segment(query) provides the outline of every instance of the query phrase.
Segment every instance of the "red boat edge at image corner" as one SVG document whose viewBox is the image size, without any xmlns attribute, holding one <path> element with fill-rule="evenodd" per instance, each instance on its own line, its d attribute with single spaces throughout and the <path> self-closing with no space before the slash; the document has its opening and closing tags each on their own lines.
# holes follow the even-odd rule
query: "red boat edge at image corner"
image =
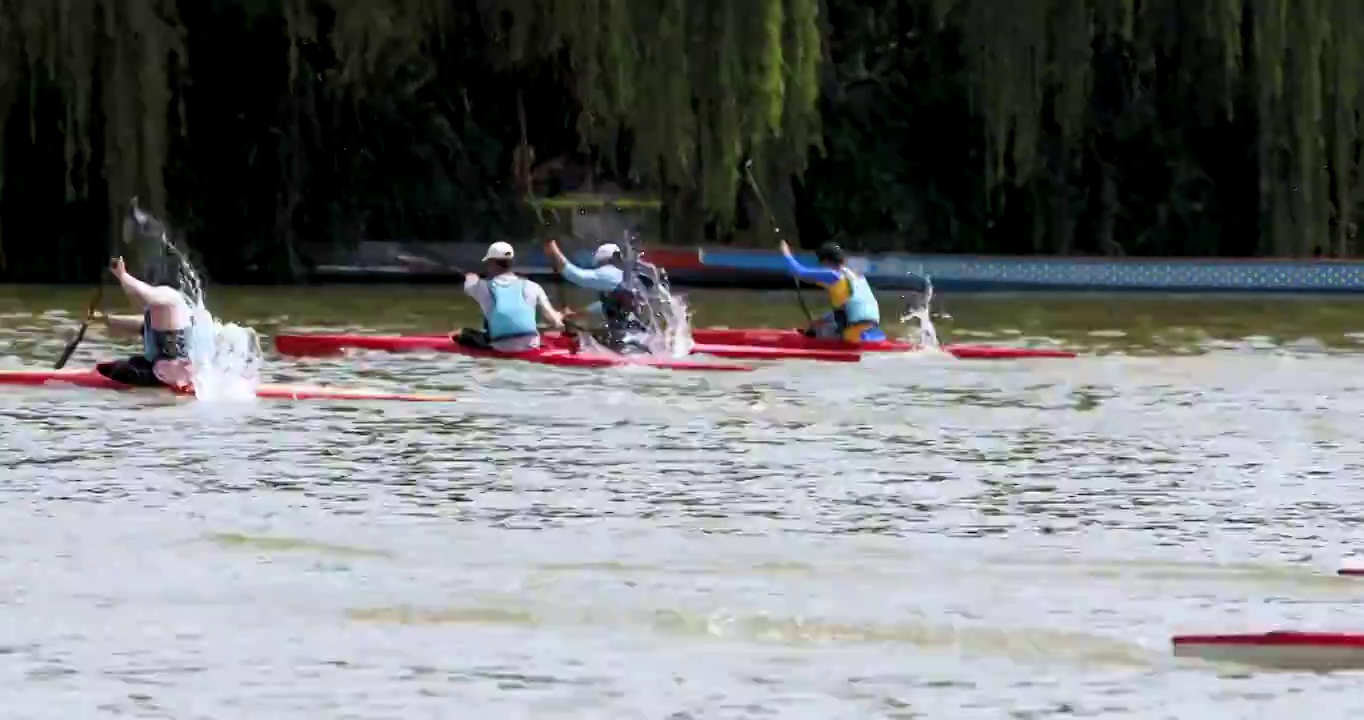
<svg viewBox="0 0 1364 720">
<path fill-rule="evenodd" d="M 139 388 L 122 384 L 107 378 L 92 369 L 82 370 L 0 370 L 0 385 L 39 387 L 74 387 L 129 392 L 164 392 L 176 395 L 192 395 L 192 393 L 171 388 Z M 256 397 L 262 399 L 313 400 L 361 400 L 417 402 L 456 402 L 455 396 L 400 393 L 320 386 L 286 385 L 261 384 L 256 388 Z"/>
<path fill-rule="evenodd" d="M 1181 635 L 1172 637 L 1173 654 L 1178 657 L 1286 670 L 1300 670 L 1320 672 L 1350 670 L 1364 670 L 1364 634 L 1331 632 L 1271 631 L 1262 633 L 1232 634 Z"/>
</svg>

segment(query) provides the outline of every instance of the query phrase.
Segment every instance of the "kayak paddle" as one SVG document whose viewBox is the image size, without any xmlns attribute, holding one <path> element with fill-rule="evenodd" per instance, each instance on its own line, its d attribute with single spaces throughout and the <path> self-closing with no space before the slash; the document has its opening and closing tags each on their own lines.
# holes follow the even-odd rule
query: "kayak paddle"
<svg viewBox="0 0 1364 720">
<path fill-rule="evenodd" d="M 72 340 L 66 346 L 54 366 L 55 371 L 63 369 L 83 339 L 102 299 L 104 284 L 103 271 L 93 296 L 88 306 L 86 316 Z"/>
<path fill-rule="evenodd" d="M 780 230 L 775 217 L 767 203 L 763 194 L 760 189 L 752 172 L 753 161 L 750 159 L 745 162 L 744 171 L 747 181 L 765 212 L 775 234 L 780 235 Z M 801 281 L 799 277 L 793 277 L 797 298 L 801 308 L 806 316 L 810 327 L 814 326 L 814 317 L 809 309 L 803 296 Z"/>
<path fill-rule="evenodd" d="M 517 111 L 520 130 L 520 149 L 523 157 L 526 161 L 526 170 L 525 187 L 528 201 L 541 227 L 546 229 L 551 225 L 546 222 L 540 205 L 534 194 L 534 176 L 528 141 L 527 125 L 522 93 L 518 87 L 517 94 Z M 566 281 L 560 276 L 556 283 L 556 291 L 559 307 L 566 307 Z M 556 221 L 559 218 L 555 212 Z"/>
<path fill-rule="evenodd" d="M 445 262 L 426 257 L 400 253 L 394 258 L 401 262 L 410 265 L 419 265 L 431 268 L 443 269 L 461 276 L 471 274 L 460 266 L 450 264 Z"/>
<path fill-rule="evenodd" d="M 55 370 L 63 369 L 85 336 L 90 325 L 101 302 L 106 280 L 107 268 L 101 268 L 96 288 L 87 309 L 86 315 L 76 334 L 66 346 L 54 365 Z M 130 207 L 130 215 L 135 222 L 140 211 L 137 206 L 137 198 L 133 197 Z M 109 247 L 111 257 L 116 253 L 117 245 L 117 238 Z M 128 228 L 125 221 L 123 242 L 127 243 Z"/>
</svg>

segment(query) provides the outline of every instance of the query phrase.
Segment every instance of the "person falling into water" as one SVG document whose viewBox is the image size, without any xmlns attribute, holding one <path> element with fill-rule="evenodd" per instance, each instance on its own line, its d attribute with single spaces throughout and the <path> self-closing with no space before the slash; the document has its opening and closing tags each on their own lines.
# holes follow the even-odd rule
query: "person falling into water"
<svg viewBox="0 0 1364 720">
<path fill-rule="evenodd" d="M 143 351 L 124 360 L 101 363 L 96 366 L 98 372 L 109 379 L 128 385 L 142 387 L 168 386 L 185 390 L 191 386 L 192 378 L 188 341 L 193 315 L 188 302 L 181 289 L 181 276 L 177 268 L 162 267 L 151 272 L 152 283 L 142 281 L 128 273 L 122 257 L 111 258 L 110 269 L 129 299 L 141 311 L 141 315 L 123 316 L 95 313 L 114 336 L 142 336 Z"/>
<path fill-rule="evenodd" d="M 554 269 L 566 280 L 576 286 L 598 292 L 598 300 L 586 308 L 586 312 L 598 315 L 603 319 L 604 329 L 597 337 L 598 341 L 615 352 L 626 354 L 650 352 L 647 344 L 649 327 L 642 318 L 649 315 L 641 294 L 640 282 L 630 282 L 625 271 L 625 261 L 619 245 L 605 242 L 596 249 L 593 260 L 594 266 L 589 269 L 581 268 L 568 261 L 555 240 L 549 240 L 544 247 Z"/>
<path fill-rule="evenodd" d="M 800 280 L 806 281 L 822 286 L 827 290 L 833 310 L 813 322 L 805 334 L 812 337 L 839 338 L 849 343 L 855 343 L 886 340 L 886 336 L 879 326 L 879 305 L 866 278 L 847 266 L 845 253 L 836 243 L 825 242 L 815 253 L 821 267 L 809 268 L 801 265 L 794 257 L 788 244 L 783 240 L 780 247 L 791 274 Z"/>
<path fill-rule="evenodd" d="M 472 272 L 465 275 L 464 292 L 478 303 L 484 317 L 483 329 L 464 328 L 451 336 L 454 341 L 467 347 L 505 352 L 522 352 L 540 347 L 540 335 L 536 320 L 537 310 L 557 328 L 563 328 L 563 316 L 553 307 L 543 289 L 539 284 L 515 274 L 512 270 L 515 255 L 513 247 L 505 242 L 494 242 L 487 250 L 483 259 L 487 280 Z"/>
</svg>

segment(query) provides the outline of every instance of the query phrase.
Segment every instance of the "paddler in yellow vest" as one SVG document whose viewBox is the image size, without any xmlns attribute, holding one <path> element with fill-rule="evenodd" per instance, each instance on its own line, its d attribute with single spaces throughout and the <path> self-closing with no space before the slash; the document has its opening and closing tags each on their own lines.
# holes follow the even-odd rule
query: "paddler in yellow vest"
<svg viewBox="0 0 1364 720">
<path fill-rule="evenodd" d="M 806 333 L 810 337 L 839 338 L 849 343 L 884 341 L 886 336 L 879 326 L 879 305 L 866 278 L 847 266 L 845 253 L 836 243 L 826 242 L 815 251 L 820 267 L 810 268 L 801 265 L 792 255 L 789 245 L 783 240 L 781 250 L 792 275 L 800 280 L 823 286 L 827 291 L 834 310 L 815 320 Z"/>
<path fill-rule="evenodd" d="M 515 253 L 511 245 L 505 242 L 495 242 L 489 246 L 483 259 L 487 278 L 471 273 L 465 274 L 464 292 L 478 303 L 484 317 L 484 329 L 465 328 L 451 337 L 455 342 L 468 347 L 506 352 L 522 352 L 540 347 L 540 337 L 536 319 L 537 310 L 557 328 L 563 328 L 563 317 L 551 304 L 544 290 L 539 284 L 515 274 L 512 270 Z"/>
</svg>

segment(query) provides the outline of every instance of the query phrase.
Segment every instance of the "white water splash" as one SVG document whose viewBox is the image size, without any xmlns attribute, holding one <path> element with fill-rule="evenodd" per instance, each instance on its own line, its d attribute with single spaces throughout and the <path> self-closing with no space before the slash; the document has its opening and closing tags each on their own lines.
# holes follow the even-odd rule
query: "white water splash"
<svg viewBox="0 0 1364 720">
<path fill-rule="evenodd" d="M 933 289 L 930 276 L 924 275 L 925 288 L 922 293 L 912 293 L 906 297 L 907 305 L 904 313 L 899 320 L 917 333 L 917 337 L 909 337 L 905 340 L 924 349 L 939 349 L 940 345 L 935 327 L 930 316 Z"/>
<path fill-rule="evenodd" d="M 137 222 L 140 235 L 153 237 L 176 261 L 181 282 L 181 292 L 190 308 L 192 324 L 188 332 L 188 349 L 191 363 L 194 393 L 197 399 L 208 402 L 239 402 L 255 400 L 263 358 L 258 337 L 253 329 L 231 323 L 223 324 L 207 308 L 205 291 L 200 277 L 189 260 L 171 241 L 162 222 L 138 209 L 134 198 L 133 215 Z"/>
<path fill-rule="evenodd" d="M 694 345 L 690 323 L 690 310 L 685 298 L 672 293 L 666 271 L 644 260 L 643 250 L 636 250 L 638 238 L 634 237 L 627 231 L 625 235 L 625 245 L 634 256 L 634 271 L 649 280 L 652 286 L 641 293 L 649 319 L 652 330 L 645 343 L 653 355 L 682 358 L 690 354 Z"/>
</svg>

